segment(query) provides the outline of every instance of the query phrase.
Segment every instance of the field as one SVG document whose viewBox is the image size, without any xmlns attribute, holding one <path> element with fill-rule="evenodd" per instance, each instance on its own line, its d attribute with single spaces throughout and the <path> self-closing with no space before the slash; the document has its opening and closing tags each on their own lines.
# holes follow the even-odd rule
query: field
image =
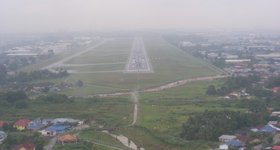
<svg viewBox="0 0 280 150">
<path fill-rule="evenodd" d="M 47 103 L 37 102 L 34 100 L 28 100 L 28 107 L 24 109 L 18 109 L 7 105 L 6 107 L 3 103 L 0 107 L 1 111 L 0 116 L 1 119 L 13 122 L 14 121 L 21 118 L 28 118 L 32 119 L 37 118 L 59 118 L 63 117 L 80 119 L 78 118 L 88 119 L 92 119 L 98 122 L 106 127 L 111 127 L 127 125 L 131 122 L 132 118 L 131 112 L 133 111 L 133 106 L 129 98 L 130 97 L 118 97 L 120 98 L 92 99 L 80 99 L 82 100 L 77 99 L 76 101 L 69 103 Z"/>
<path fill-rule="evenodd" d="M 180 138 L 180 135 L 182 124 L 187 121 L 188 117 L 196 113 L 202 112 L 206 110 L 224 110 L 224 109 L 236 111 L 245 111 L 246 109 L 239 107 L 235 104 L 239 102 L 233 101 L 229 102 L 222 99 L 216 96 L 208 96 L 205 94 L 208 86 L 213 85 L 219 86 L 224 82 L 220 80 L 216 80 L 212 81 L 201 81 L 158 92 L 146 93 L 140 94 L 140 108 L 139 117 L 138 121 L 135 126 L 128 128 L 124 128 L 119 132 L 129 137 L 133 140 L 143 145 L 147 149 L 152 149 L 150 150 L 159 149 L 165 150 L 174 149 L 179 150 L 183 149 L 192 150 L 198 150 L 209 149 L 218 143 L 213 142 L 201 141 L 185 141 Z"/>
<path fill-rule="evenodd" d="M 246 109 L 237 107 L 238 101 L 226 101 L 214 96 L 209 97 L 205 93 L 209 85 L 220 85 L 224 82 L 220 80 L 215 80 L 211 81 L 203 81 L 195 82 L 174 88 L 157 92 L 145 93 L 140 93 L 139 98 L 139 112 L 136 125 L 130 126 L 133 116 L 133 103 L 129 96 L 114 97 L 108 98 L 99 98 L 77 99 L 72 103 L 64 103 L 58 104 L 46 103 L 42 104 L 33 100 L 29 100 L 27 109 L 18 109 L 0 105 L 1 111 L 0 115 L 1 119 L 9 121 L 14 121 L 19 118 L 34 118 L 41 117 L 45 118 L 64 117 L 68 117 L 80 119 L 91 119 L 97 121 L 89 130 L 81 131 L 76 133 L 81 140 L 78 144 L 63 145 L 56 145 L 55 149 L 84 149 L 111 150 L 108 147 L 91 143 L 89 142 L 96 142 L 124 149 L 123 145 L 114 138 L 100 131 L 99 126 L 101 125 L 107 128 L 119 128 L 112 133 L 124 135 L 147 150 L 155 150 L 159 149 L 166 150 L 184 150 L 182 149 L 199 150 L 208 149 L 215 146 L 216 142 L 196 141 L 186 141 L 180 138 L 181 127 L 183 123 L 187 121 L 188 117 L 193 114 L 207 110 L 221 110 L 228 109 L 238 111 L 245 111 Z"/>
<path fill-rule="evenodd" d="M 177 80 L 221 74 L 221 73 L 204 62 L 203 61 L 193 57 L 179 49 L 171 45 L 160 37 L 156 36 L 144 36 L 143 39 L 144 46 L 153 72 L 126 73 L 125 70 L 130 54 L 134 37 L 118 37 L 111 39 L 105 39 L 103 44 L 93 48 L 98 42 L 94 42 L 90 45 L 77 48 L 76 46 L 77 53 L 81 53 L 75 57 L 71 57 L 59 65 L 67 69 L 73 73 L 66 79 L 62 79 L 68 82 L 73 83 L 81 79 L 86 85 L 84 88 L 77 90 L 71 90 L 63 91 L 63 93 L 75 96 L 88 95 L 92 95 L 100 93 L 107 93 L 126 90 L 144 89 L 144 88 L 157 86 Z M 61 58 L 69 57 L 70 53 L 75 53 L 74 47 L 66 53 L 62 54 L 40 64 L 34 65 L 33 68 L 44 67 L 54 64 Z M 33 66 L 31 66 L 24 69 L 30 70 Z M 81 50 L 85 51 L 82 53 Z"/>
<path fill-rule="evenodd" d="M 234 106 L 226 108 L 223 101 L 218 97 L 205 95 L 208 85 L 214 85 L 218 86 L 222 84 L 223 80 L 202 81 L 190 82 L 185 85 L 156 92 L 140 92 L 139 97 L 137 121 L 134 126 L 130 126 L 133 120 L 134 114 L 134 103 L 130 96 L 126 96 L 94 99 L 96 98 L 76 100 L 74 104 L 49 104 L 41 106 L 35 103 L 31 103 L 29 109 L 19 110 L 4 110 L 4 113 L 9 115 L 0 115 L 13 119 L 24 117 L 62 117 L 83 118 L 91 118 L 97 121 L 97 125 L 103 125 L 107 127 L 119 128 L 113 134 L 122 134 L 147 150 L 153 150 L 160 149 L 165 150 L 174 149 L 208 149 L 217 143 L 201 141 L 185 141 L 179 137 L 182 124 L 194 113 L 201 112 L 207 110 L 219 110 L 228 109 L 242 111 L 244 110 Z M 111 93 L 125 91 L 139 91 L 151 87 L 155 87 L 180 80 L 201 77 L 212 76 L 217 75 L 222 73 L 208 64 L 186 53 L 170 44 L 158 36 L 143 36 L 144 47 L 141 47 L 142 51 L 137 52 L 131 57 L 131 51 L 134 37 L 119 37 L 111 39 L 105 39 L 104 43 L 96 47 L 94 43 L 83 48 L 77 53 L 72 49 L 73 54 L 63 54 L 55 57 L 60 57 L 65 56 L 64 61 L 58 63 L 58 58 L 51 63 L 50 61 L 35 65 L 43 68 L 47 66 L 53 66 L 57 64 L 66 68 L 70 71 L 71 75 L 60 80 L 53 80 L 58 83 L 62 81 L 70 83 L 74 83 L 81 79 L 84 83 L 84 87 L 76 88 L 62 91 L 61 93 L 73 96 L 86 96 L 104 93 Z M 96 128 L 87 132 L 82 132 L 78 133 L 80 137 L 85 140 L 90 140 L 108 143 L 113 143 L 116 147 L 123 146 L 116 139 L 109 137 L 100 131 L 96 131 Z M 97 146 L 93 148 L 99 150 L 108 148 L 88 143 L 78 143 L 77 145 L 57 146 L 56 149 L 83 149 L 84 144 L 88 147 Z M 143 64 L 152 68 L 141 72 L 137 65 L 141 67 Z M 126 71 L 128 62 L 135 63 L 129 67 L 133 70 L 131 71 Z M 143 62 L 143 57 L 149 57 Z M 136 55 L 140 53 L 140 58 Z M 149 60 L 148 65 L 145 61 Z"/>
</svg>

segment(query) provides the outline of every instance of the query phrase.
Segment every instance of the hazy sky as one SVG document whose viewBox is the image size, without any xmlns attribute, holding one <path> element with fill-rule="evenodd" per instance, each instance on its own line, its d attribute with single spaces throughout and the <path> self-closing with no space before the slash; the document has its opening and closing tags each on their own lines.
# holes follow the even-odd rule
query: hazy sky
<svg viewBox="0 0 280 150">
<path fill-rule="evenodd" d="M 0 0 L 0 32 L 45 32 L 68 31 L 88 31 L 114 29 L 127 29 L 131 30 L 138 29 L 214 29 L 219 28 L 232 29 L 273 29 L 280 30 L 280 0 Z"/>
</svg>

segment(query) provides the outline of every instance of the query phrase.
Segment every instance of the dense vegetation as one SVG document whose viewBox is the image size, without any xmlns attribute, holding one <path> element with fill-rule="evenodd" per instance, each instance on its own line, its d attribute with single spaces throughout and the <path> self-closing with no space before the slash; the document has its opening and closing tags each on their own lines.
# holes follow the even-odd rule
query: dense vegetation
<svg viewBox="0 0 280 150">
<path fill-rule="evenodd" d="M 181 135 L 182 138 L 189 140 L 208 140 L 213 141 L 217 140 L 218 137 L 223 134 L 230 134 L 234 132 L 236 130 L 245 128 L 260 124 L 264 121 L 261 117 L 255 114 L 246 113 L 231 111 L 207 111 L 206 109 L 206 111 L 202 113 L 196 114 L 190 117 L 187 122 L 183 124 Z"/>
<path fill-rule="evenodd" d="M 0 145 L 0 149 L 3 150 L 7 150 L 14 149 L 16 145 L 22 144 L 25 143 L 34 143 L 36 150 L 43 150 L 43 146 L 44 146 L 46 142 L 44 138 L 37 133 L 20 132 L 16 132 L 12 131 L 13 132 L 9 132 L 9 135 L 3 144 Z"/>
<path fill-rule="evenodd" d="M 268 88 L 277 87 L 275 86 L 280 86 L 280 77 L 279 76 L 277 77 L 272 77 L 267 80 L 266 85 Z"/>
<path fill-rule="evenodd" d="M 213 85 L 208 86 L 208 89 L 206 93 L 209 95 L 225 95 L 235 90 L 243 89 L 247 89 L 247 92 L 254 94 L 259 94 L 259 93 L 267 95 L 266 91 L 264 89 L 254 85 L 256 84 L 259 80 L 260 82 L 260 77 L 256 75 L 252 75 L 247 77 L 237 76 L 233 76 L 227 79 L 224 84 L 220 87 L 218 88 Z M 269 94 L 271 94 L 270 92 Z"/>
<path fill-rule="evenodd" d="M 38 97 L 36 100 L 37 100 L 37 102 L 52 103 L 60 103 L 73 102 L 74 100 L 65 95 L 61 94 L 52 93 L 50 94 Z"/>
<path fill-rule="evenodd" d="M 10 91 L 6 92 L 1 92 L 0 95 L 0 105 L 5 106 L 9 106 L 9 107 L 13 106 L 16 108 L 21 108 L 19 109 L 27 108 L 29 103 L 31 103 L 30 99 L 28 97 L 25 92 L 21 91 Z M 52 93 L 45 95 L 44 95 L 37 97 L 35 102 L 38 103 L 44 103 L 44 104 L 48 103 L 52 103 L 56 104 L 61 103 L 70 103 L 74 102 L 74 100 L 65 95 L 61 94 Z"/>
<path fill-rule="evenodd" d="M 8 75 L 7 70 L 3 67 L 0 66 L 0 84 L 15 83 L 23 83 L 40 80 L 47 79 L 52 79 L 64 77 L 69 75 L 67 71 L 68 70 L 63 69 L 59 69 L 54 72 L 53 71 L 45 70 L 39 70 L 28 72 L 17 72 L 13 75 Z"/>
</svg>

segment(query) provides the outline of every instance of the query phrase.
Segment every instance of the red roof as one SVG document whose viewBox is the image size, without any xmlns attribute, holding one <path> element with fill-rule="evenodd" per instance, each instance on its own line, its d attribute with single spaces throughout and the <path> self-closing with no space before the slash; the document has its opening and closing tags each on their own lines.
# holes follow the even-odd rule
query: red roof
<svg viewBox="0 0 280 150">
<path fill-rule="evenodd" d="M 274 93 L 280 92 L 280 87 L 273 87 L 272 90 Z"/>
<path fill-rule="evenodd" d="M 35 150 L 35 145 L 30 143 L 26 143 L 28 144 L 24 144 L 17 146 L 16 150 L 18 150 L 24 148 L 26 150 Z"/>
<path fill-rule="evenodd" d="M 32 122 L 28 119 L 21 119 L 17 121 L 14 123 L 14 126 L 22 126 L 26 127 L 27 126 L 29 122 Z"/>
<path fill-rule="evenodd" d="M 274 146 L 273 145 L 272 150 L 280 150 L 280 146 Z"/>
<path fill-rule="evenodd" d="M 2 127 L 6 124 L 8 124 L 6 122 L 2 121 L 0 121 L 0 127 Z"/>
</svg>

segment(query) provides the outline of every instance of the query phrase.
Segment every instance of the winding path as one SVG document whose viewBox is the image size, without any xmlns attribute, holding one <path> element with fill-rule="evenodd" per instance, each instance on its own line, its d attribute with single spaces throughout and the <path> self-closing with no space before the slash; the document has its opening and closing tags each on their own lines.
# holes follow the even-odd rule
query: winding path
<svg viewBox="0 0 280 150">
<path fill-rule="evenodd" d="M 139 103 L 138 96 L 138 92 L 132 92 L 131 95 L 134 105 L 133 117 L 133 121 L 131 125 L 132 125 L 132 126 L 136 124 L 138 116 L 138 101 Z"/>
</svg>

